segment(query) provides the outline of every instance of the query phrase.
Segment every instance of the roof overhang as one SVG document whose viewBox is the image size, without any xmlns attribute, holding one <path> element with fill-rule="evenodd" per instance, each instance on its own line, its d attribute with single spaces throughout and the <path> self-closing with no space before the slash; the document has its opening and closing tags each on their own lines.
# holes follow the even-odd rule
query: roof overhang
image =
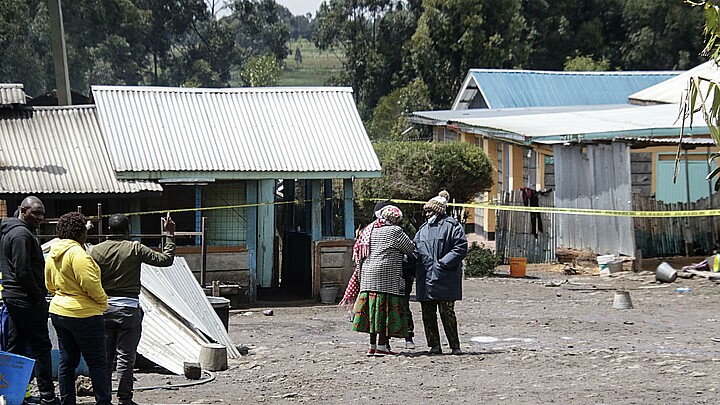
<svg viewBox="0 0 720 405">
<path fill-rule="evenodd" d="M 156 180 L 162 184 L 185 183 L 202 183 L 213 182 L 219 180 L 253 180 L 276 179 L 301 179 L 305 180 L 336 179 L 369 178 L 378 178 L 382 176 L 382 171 L 354 172 L 283 172 L 279 171 L 255 172 L 196 172 L 174 171 L 138 171 L 132 172 L 127 171 L 123 172 L 117 172 L 117 177 L 121 179 L 135 179 Z"/>
<path fill-rule="evenodd" d="M 629 103 L 640 105 L 663 104 L 675 104 L 681 102 L 688 88 L 689 80 L 694 77 L 704 79 L 700 86 L 707 92 L 709 81 L 720 82 L 720 68 L 713 59 L 708 61 L 665 81 L 632 94 L 628 97 Z"/>
<path fill-rule="evenodd" d="M 640 138 L 677 137 L 680 133 L 683 122 L 678 119 L 679 105 L 636 106 L 628 104 L 623 105 L 589 106 L 566 108 L 526 108 L 476 111 L 470 116 L 463 116 L 461 111 L 455 111 L 448 115 L 438 111 L 433 115 L 421 112 L 415 114 L 438 125 L 454 126 L 464 132 L 521 144 L 548 144 L 594 142 L 618 140 L 622 138 Z M 694 124 L 691 128 L 688 123 L 684 123 L 683 133 L 689 136 L 701 136 L 708 137 L 709 131 L 700 113 L 696 113 L 693 119 Z"/>
</svg>

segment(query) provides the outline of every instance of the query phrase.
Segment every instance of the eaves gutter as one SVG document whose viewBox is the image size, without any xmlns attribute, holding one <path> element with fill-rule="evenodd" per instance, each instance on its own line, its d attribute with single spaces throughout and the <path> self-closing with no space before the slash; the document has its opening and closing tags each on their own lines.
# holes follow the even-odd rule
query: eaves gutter
<svg viewBox="0 0 720 405">
<path fill-rule="evenodd" d="M 187 179 L 200 179 L 204 182 L 211 182 L 217 180 L 249 180 L 286 179 L 318 180 L 331 179 L 372 178 L 380 178 L 383 172 L 379 171 L 346 171 L 338 172 L 332 171 L 304 172 L 286 171 L 238 172 L 197 171 L 116 171 L 116 175 L 118 179 L 164 180 L 169 182 L 173 180 L 182 181 L 190 181 Z"/>
<path fill-rule="evenodd" d="M 420 125 L 438 126 L 447 124 L 447 120 L 441 120 L 429 118 L 424 117 L 415 115 L 411 115 L 406 118 L 409 123 Z"/>
<path fill-rule="evenodd" d="M 494 128 L 470 126 L 462 123 L 454 123 L 452 124 L 464 132 L 521 145 L 529 146 L 533 144 L 581 143 L 585 142 L 606 141 L 610 141 L 620 137 L 666 137 L 670 136 L 675 137 L 679 136 L 679 128 L 675 127 L 614 131 L 606 131 L 590 133 L 566 134 L 542 136 L 528 136 L 513 132 Z M 708 135 L 710 130 L 705 126 L 697 126 L 692 128 L 685 128 L 684 135 L 689 136 Z"/>
<path fill-rule="evenodd" d="M 530 143 L 578 143 L 598 141 L 602 140 L 607 141 L 620 137 L 645 137 L 649 138 L 656 137 L 666 137 L 670 136 L 675 137 L 679 136 L 680 129 L 676 127 L 670 128 L 660 128 L 599 132 L 593 133 L 570 134 L 543 136 L 539 136 L 533 137 Z M 708 135 L 710 130 L 705 126 L 684 129 L 684 136 Z"/>
<path fill-rule="evenodd" d="M 485 137 L 504 141 L 521 145 L 531 145 L 532 142 L 526 136 L 512 132 L 494 128 L 470 126 L 462 123 L 453 123 L 453 125 L 463 132 L 478 135 Z"/>
</svg>

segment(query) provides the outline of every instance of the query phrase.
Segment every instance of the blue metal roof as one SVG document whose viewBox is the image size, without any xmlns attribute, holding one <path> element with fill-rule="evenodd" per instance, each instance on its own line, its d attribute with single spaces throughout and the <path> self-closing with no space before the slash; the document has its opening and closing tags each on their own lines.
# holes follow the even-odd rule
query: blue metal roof
<svg viewBox="0 0 720 405">
<path fill-rule="evenodd" d="M 629 95 L 676 76 L 681 72 L 578 72 L 478 69 L 473 69 L 469 73 L 452 109 L 466 109 L 472 104 L 472 109 L 485 105 L 489 108 L 504 108 L 615 104 L 627 103 Z M 478 105 L 477 90 L 483 98 Z"/>
</svg>

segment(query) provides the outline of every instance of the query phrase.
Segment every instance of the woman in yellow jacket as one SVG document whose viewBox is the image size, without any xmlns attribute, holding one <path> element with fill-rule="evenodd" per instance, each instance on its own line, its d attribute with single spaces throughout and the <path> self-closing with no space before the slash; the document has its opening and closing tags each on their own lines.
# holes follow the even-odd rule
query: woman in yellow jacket
<svg viewBox="0 0 720 405">
<path fill-rule="evenodd" d="M 72 212 L 62 215 L 57 223 L 56 234 L 61 240 L 53 245 L 46 259 L 45 270 L 45 280 L 47 289 L 53 296 L 49 309 L 51 319 L 58 337 L 60 352 L 60 362 L 58 376 L 61 405 L 76 405 L 75 372 L 82 355 L 88 366 L 97 405 L 111 404 L 111 385 L 107 371 L 106 342 L 103 312 L 108 308 L 107 297 L 101 285 L 100 269 L 96 263 L 86 252 L 82 245 L 87 239 L 86 218 L 78 212 Z"/>
</svg>

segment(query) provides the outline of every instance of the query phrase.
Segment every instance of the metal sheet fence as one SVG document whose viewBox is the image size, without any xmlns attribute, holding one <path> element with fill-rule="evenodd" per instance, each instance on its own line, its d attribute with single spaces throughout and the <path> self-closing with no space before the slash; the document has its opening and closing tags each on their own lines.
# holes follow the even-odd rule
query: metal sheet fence
<svg viewBox="0 0 720 405">
<path fill-rule="evenodd" d="M 636 246 L 645 258 L 681 255 L 701 255 L 708 254 L 714 250 L 720 250 L 720 216 L 707 216 L 703 217 L 633 218 L 633 223 Z M 555 252 L 557 245 L 557 225 L 556 216 L 564 214 L 540 213 L 544 232 L 539 232 L 536 237 L 531 230 L 531 213 L 527 212 L 496 210 L 496 252 L 504 256 L 506 264 L 509 257 L 525 257 L 530 264 L 556 261 Z M 636 194 L 632 195 L 632 210 L 637 211 L 670 211 L 714 209 L 720 207 L 720 193 L 716 193 L 709 197 L 704 198 L 692 203 L 666 203 Z M 523 206 L 523 200 L 520 190 L 500 195 L 498 205 Z M 540 206 L 549 207 L 554 206 L 554 192 L 540 197 Z"/>
<path fill-rule="evenodd" d="M 532 228 L 531 213 L 527 212 L 496 210 L 496 253 L 502 254 L 506 264 L 510 257 L 522 257 L 527 258 L 528 263 L 542 263 L 555 261 L 556 231 L 555 213 L 539 213 L 543 231 L 533 235 Z M 501 195 L 498 204 L 503 205 L 520 206 L 524 205 L 521 191 L 517 190 Z M 539 196 L 540 206 L 547 207 L 554 207 L 554 192 Z"/>
<path fill-rule="evenodd" d="M 715 216 L 685 218 L 679 217 L 657 218 L 634 218 L 634 226 L 637 249 L 641 250 L 644 257 L 658 257 L 678 255 L 702 255 L 712 251 L 717 248 L 720 225 L 720 217 Z M 720 194 L 716 193 L 710 197 L 706 197 L 692 203 L 666 203 L 650 198 L 634 194 L 632 201 L 633 211 L 667 211 L 712 209 L 720 207 Z"/>
</svg>

